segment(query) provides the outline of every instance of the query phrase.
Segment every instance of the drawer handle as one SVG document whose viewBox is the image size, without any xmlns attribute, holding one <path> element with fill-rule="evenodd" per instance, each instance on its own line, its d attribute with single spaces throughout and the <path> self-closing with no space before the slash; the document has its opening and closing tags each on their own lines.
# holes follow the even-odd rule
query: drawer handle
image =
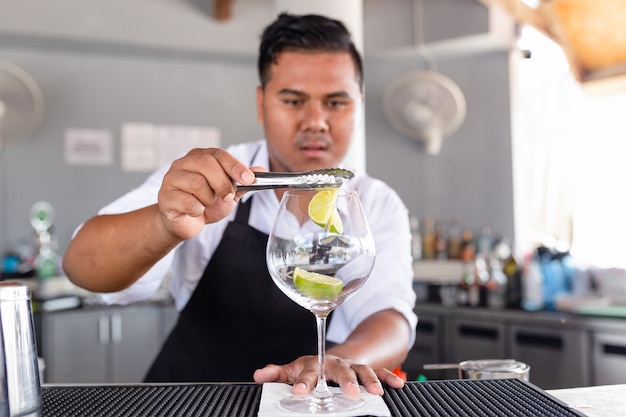
<svg viewBox="0 0 626 417">
<path fill-rule="evenodd" d="M 110 339 L 109 336 L 109 317 L 104 315 L 99 317 L 98 322 L 99 343 L 102 345 L 106 345 L 108 344 Z"/>
<path fill-rule="evenodd" d="M 121 343 L 122 337 L 122 319 L 120 314 L 113 314 L 111 317 L 111 339 L 112 343 L 117 344 Z"/>
<path fill-rule="evenodd" d="M 607 344 L 603 345 L 603 350 L 605 354 L 610 354 L 621 355 L 626 356 L 626 346 L 610 345 L 605 345 Z"/>
<path fill-rule="evenodd" d="M 462 325 L 458 327 L 460 335 L 464 336 L 475 337 L 485 339 L 490 339 L 497 340 L 499 336 L 498 330 L 479 327 L 475 327 L 471 326 Z"/>
<path fill-rule="evenodd" d="M 526 333 L 516 333 L 516 339 L 517 343 L 521 345 L 532 346 L 538 346 L 553 349 L 562 350 L 563 346 L 563 341 L 560 337 L 541 335 Z"/>
</svg>

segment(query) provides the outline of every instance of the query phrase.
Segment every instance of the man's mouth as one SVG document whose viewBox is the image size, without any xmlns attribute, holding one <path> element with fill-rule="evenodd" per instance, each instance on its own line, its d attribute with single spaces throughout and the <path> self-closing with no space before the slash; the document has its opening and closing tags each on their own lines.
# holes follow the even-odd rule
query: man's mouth
<svg viewBox="0 0 626 417">
<path fill-rule="evenodd" d="M 327 150 L 328 146 L 324 144 L 320 143 L 307 143 L 309 144 L 302 145 L 299 149 L 306 151 L 323 151 Z"/>
<path fill-rule="evenodd" d="M 309 142 L 311 143 L 302 144 L 299 148 L 300 152 L 307 158 L 318 159 L 326 156 L 329 148 L 329 146 L 325 144 L 317 142 Z"/>
<path fill-rule="evenodd" d="M 324 135 L 303 135 L 296 138 L 296 145 L 298 149 L 305 157 L 313 159 L 325 158 L 331 148 L 332 140 Z"/>
</svg>

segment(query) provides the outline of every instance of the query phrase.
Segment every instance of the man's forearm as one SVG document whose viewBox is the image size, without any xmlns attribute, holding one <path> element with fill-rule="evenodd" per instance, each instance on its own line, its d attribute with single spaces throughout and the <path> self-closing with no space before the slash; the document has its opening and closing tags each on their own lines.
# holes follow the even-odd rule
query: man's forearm
<svg viewBox="0 0 626 417">
<path fill-rule="evenodd" d="M 363 321 L 351 334 L 345 342 L 329 349 L 327 353 L 359 363 L 366 364 L 373 368 L 382 368 L 393 369 L 401 364 L 407 356 L 410 332 L 407 322 L 403 315 L 393 309 L 389 309 L 375 313 Z"/>
<path fill-rule="evenodd" d="M 71 242 L 63 258 L 63 270 L 71 281 L 81 287 L 94 292 L 105 292 L 118 291 L 131 285 L 160 259 L 176 246 L 179 242 L 164 229 L 156 206 L 150 206 L 129 213 L 97 216 L 86 222 Z"/>
</svg>

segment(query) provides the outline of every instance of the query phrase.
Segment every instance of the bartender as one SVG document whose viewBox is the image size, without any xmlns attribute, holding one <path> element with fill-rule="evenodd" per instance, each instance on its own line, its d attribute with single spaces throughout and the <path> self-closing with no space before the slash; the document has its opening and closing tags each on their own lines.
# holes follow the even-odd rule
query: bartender
<svg viewBox="0 0 626 417">
<path fill-rule="evenodd" d="M 188 154 L 152 174 L 141 186 L 116 200 L 78 228 L 64 256 L 63 267 L 68 277 L 77 285 L 100 294 L 106 303 L 126 304 L 149 298 L 158 288 L 166 275 L 171 274 L 170 289 L 180 314 L 179 319 L 147 375 L 146 382 L 273 381 L 293 384 L 293 394 L 308 393 L 318 381 L 314 316 L 281 293 L 270 278 L 265 261 L 266 241 L 284 189 L 237 193 L 232 181 L 247 185 L 254 181 L 254 171 L 293 172 L 339 166 L 347 153 L 356 128 L 362 121 L 364 96 L 362 61 L 343 23 L 322 16 L 281 14 L 262 33 L 258 62 L 260 85 L 257 89 L 258 122 L 262 124 L 266 139 L 219 149 L 192 149 Z M 345 393 L 358 394 L 359 381 L 372 394 L 383 395 L 381 382 L 398 389 L 404 382 L 389 370 L 401 365 L 414 341 L 417 319 L 414 313 L 415 294 L 412 289 L 412 267 L 408 211 L 396 192 L 383 182 L 358 172 L 354 180 L 343 186 L 358 191 L 376 241 L 377 259 L 369 281 L 351 298 L 335 310 L 329 322 L 326 378 L 339 384 Z"/>
</svg>

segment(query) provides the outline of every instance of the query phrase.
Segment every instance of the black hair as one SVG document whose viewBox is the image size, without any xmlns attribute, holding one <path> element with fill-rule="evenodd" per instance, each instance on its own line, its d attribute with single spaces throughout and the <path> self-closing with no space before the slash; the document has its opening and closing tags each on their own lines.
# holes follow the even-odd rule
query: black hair
<svg viewBox="0 0 626 417">
<path fill-rule="evenodd" d="M 362 59 L 353 42 L 350 33 L 342 22 L 324 16 L 311 14 L 307 15 L 293 15 L 282 12 L 273 23 L 266 27 L 262 34 L 258 60 L 258 70 L 261 86 L 264 87 L 269 80 L 271 65 L 275 63 L 279 53 L 286 51 L 301 51 L 346 52 L 350 54 L 354 63 L 358 82 L 363 92 L 363 68 Z"/>
</svg>

